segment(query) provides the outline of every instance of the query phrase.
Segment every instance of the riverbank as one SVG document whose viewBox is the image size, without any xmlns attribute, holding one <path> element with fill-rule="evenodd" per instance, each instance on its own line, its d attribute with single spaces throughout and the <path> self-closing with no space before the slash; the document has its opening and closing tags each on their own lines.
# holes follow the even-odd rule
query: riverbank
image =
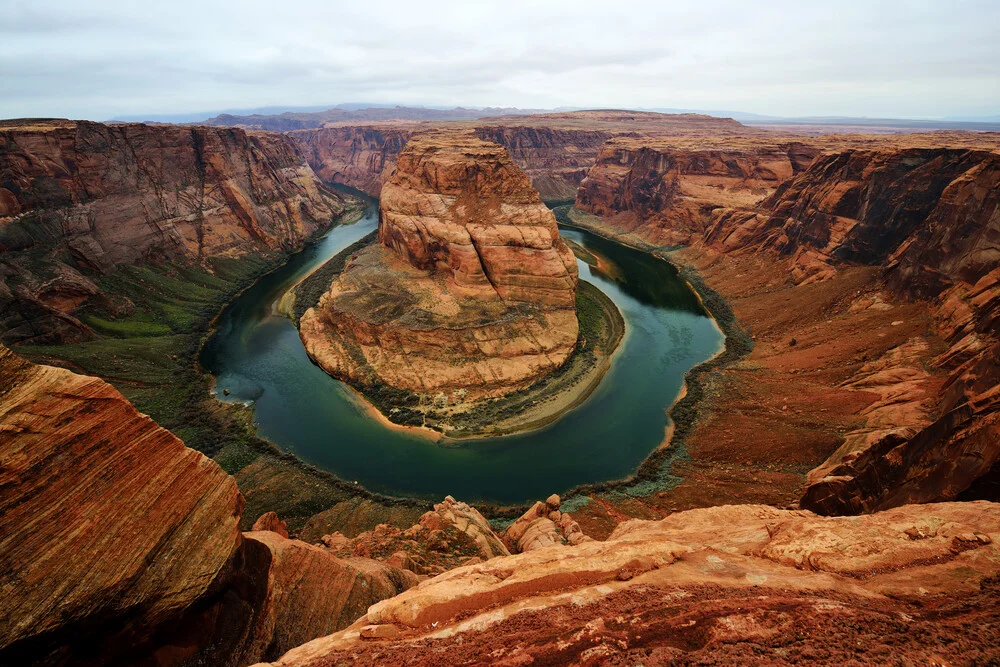
<svg viewBox="0 0 1000 667">
<path fill-rule="evenodd" d="M 584 402 L 598 386 L 611 365 L 613 355 L 625 335 L 625 321 L 614 303 L 595 286 L 581 280 L 577 294 L 577 313 L 580 330 L 577 345 L 570 357 L 559 369 L 530 386 L 502 397 L 477 401 L 442 403 L 439 396 L 425 395 L 384 386 L 351 386 L 370 403 L 375 418 L 394 428 L 406 428 L 426 437 L 438 434 L 437 440 L 443 443 L 523 433 L 545 427 Z M 281 311 L 297 323 L 306 310 L 315 303 L 344 268 L 352 255 L 375 240 L 373 234 L 343 250 L 296 285 L 283 297 Z"/>
</svg>

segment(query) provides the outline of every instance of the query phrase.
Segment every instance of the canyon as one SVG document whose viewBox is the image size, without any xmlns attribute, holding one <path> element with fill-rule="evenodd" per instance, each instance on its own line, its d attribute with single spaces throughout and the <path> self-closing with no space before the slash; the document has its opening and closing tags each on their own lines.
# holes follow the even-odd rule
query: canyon
<svg viewBox="0 0 1000 667">
<path fill-rule="evenodd" d="M 61 342 L 85 340 L 94 333 L 76 314 L 92 306 L 114 314 L 128 314 L 134 306 L 100 288 L 98 279 L 120 266 L 176 261 L 201 262 L 213 258 L 292 249 L 323 228 L 347 208 L 343 198 L 317 180 L 291 141 L 278 134 L 249 134 L 239 129 L 126 124 L 113 126 L 81 121 L 3 121 L 0 125 L 0 267 L 4 280 L 0 296 L 0 325 L 6 342 Z"/>
<path fill-rule="evenodd" d="M 299 329 L 308 354 L 328 373 L 364 386 L 377 383 L 424 394 L 443 394 L 449 403 L 499 396 L 525 387 L 564 364 L 576 346 L 578 330 L 575 302 L 577 267 L 572 252 L 559 236 L 554 216 L 500 145 L 485 142 L 469 134 L 449 132 L 413 136 L 399 157 L 393 174 L 381 190 L 377 244 L 356 253 L 317 304 L 302 316 Z"/>
<path fill-rule="evenodd" d="M 594 111 L 474 120 L 343 122 L 280 134 L 219 127 L 104 125 L 79 121 L 4 121 L 0 128 L 0 330 L 0 413 L 0 584 L 6 595 L 0 661 L 33 664 L 132 662 L 155 664 L 470 664 L 486 656 L 498 664 L 693 664 L 903 662 L 970 664 L 996 661 L 1000 523 L 997 310 L 1000 305 L 1000 135 L 955 132 L 877 136 L 769 132 L 696 115 Z M 322 474 L 250 437 L 249 413 L 208 399 L 208 381 L 193 372 L 196 351 L 222 301 L 359 205 L 333 182 L 380 195 L 378 242 L 353 248 L 322 298 L 299 322 L 305 348 L 324 369 L 352 381 L 484 399 L 519 390 L 567 360 L 578 338 L 576 262 L 555 220 L 671 261 L 689 281 L 726 335 L 726 350 L 690 374 L 662 444 L 629 480 L 592 485 L 521 508 L 476 507 L 449 496 L 437 504 L 388 498 Z M 185 389 L 176 395 L 156 392 L 172 382 Z"/>
</svg>

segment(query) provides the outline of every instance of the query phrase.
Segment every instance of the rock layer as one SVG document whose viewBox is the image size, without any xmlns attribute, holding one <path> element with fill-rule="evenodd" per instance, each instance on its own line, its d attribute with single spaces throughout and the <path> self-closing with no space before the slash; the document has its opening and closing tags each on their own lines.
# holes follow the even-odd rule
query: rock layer
<svg viewBox="0 0 1000 667">
<path fill-rule="evenodd" d="M 631 521 L 619 526 L 607 541 L 503 557 L 454 570 L 373 607 L 347 631 L 310 642 L 284 655 L 275 665 L 302 667 L 345 663 L 376 665 L 383 655 L 413 665 L 469 664 L 486 656 L 496 664 L 644 664 L 703 662 L 724 664 L 817 662 L 840 664 L 849 660 L 873 664 L 891 660 L 946 663 L 995 659 L 997 576 L 1000 571 L 1000 505 L 978 502 L 905 507 L 859 518 L 823 518 L 809 512 L 779 510 L 764 506 L 725 506 L 679 513 L 661 521 Z"/>
<path fill-rule="evenodd" d="M 58 652 L 92 631 L 106 633 L 107 645 L 134 643 L 225 583 L 228 566 L 243 543 L 238 524 L 244 502 L 233 480 L 210 459 L 184 446 L 180 440 L 137 411 L 111 386 L 96 378 L 80 376 L 66 370 L 29 364 L 0 346 L 0 553 L 4 553 L 0 579 L 5 601 L 0 610 L 0 653 L 41 662 L 49 650 L 56 662 L 66 657 Z"/>
<path fill-rule="evenodd" d="M 212 256 L 238 256 L 251 252 L 292 249 L 333 220 L 346 208 L 342 197 L 321 185 L 290 139 L 276 134 L 250 134 L 238 129 L 127 124 L 109 125 L 80 121 L 6 121 L 0 125 L 0 276 L 0 329 L 7 341 L 80 339 L 87 330 L 72 314 L 82 303 L 103 298 L 93 280 L 117 266 L 159 261 L 200 261 Z"/>
<path fill-rule="evenodd" d="M 559 236 L 555 220 L 523 174 L 500 147 L 461 133 L 434 133 L 410 139 L 391 180 L 382 189 L 378 237 L 380 243 L 357 254 L 315 308 L 308 310 L 299 323 L 306 350 L 329 373 L 366 385 L 382 384 L 423 393 L 458 394 L 461 398 L 500 395 L 524 386 L 558 367 L 568 358 L 576 343 L 578 325 L 575 312 L 576 264 L 571 251 Z"/>
</svg>

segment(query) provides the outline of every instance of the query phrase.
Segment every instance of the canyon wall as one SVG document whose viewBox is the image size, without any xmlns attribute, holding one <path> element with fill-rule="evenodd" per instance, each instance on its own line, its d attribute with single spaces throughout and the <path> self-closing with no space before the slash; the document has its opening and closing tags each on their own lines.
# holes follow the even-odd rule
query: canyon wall
<svg viewBox="0 0 1000 667">
<path fill-rule="evenodd" d="M 711 140 L 690 141 L 683 139 L 617 138 L 604 144 L 593 167 L 579 186 L 576 203 L 577 209 L 613 219 L 614 227 L 626 232 L 640 230 L 643 238 L 653 243 L 669 245 L 688 243 L 700 236 L 720 208 L 753 206 L 776 189 L 778 185 L 805 169 L 820 150 L 802 142 L 779 142 L 749 139 L 730 145 Z"/>
<path fill-rule="evenodd" d="M 300 331 L 308 353 L 329 373 L 368 385 L 379 383 L 423 393 L 438 392 L 468 396 L 498 395 L 524 386 L 561 365 L 575 348 L 578 327 L 575 310 L 576 259 L 558 234 L 555 218 L 501 146 L 481 141 L 468 133 L 436 132 L 413 137 L 400 157 L 391 180 L 382 188 L 377 245 L 357 254 L 315 308 L 310 309 L 300 321 Z"/>
<path fill-rule="evenodd" d="M 533 186 L 545 201 L 573 199 L 580 183 L 596 160 L 599 150 L 606 140 L 612 136 L 612 132 L 604 129 L 570 129 L 512 125 L 488 125 L 475 128 L 475 133 L 481 139 L 503 146 L 517 165 L 530 177 Z"/>
<path fill-rule="evenodd" d="M 396 160 L 414 131 L 411 127 L 373 126 L 348 126 L 313 129 L 290 133 L 290 137 L 294 140 L 318 177 L 324 181 L 345 184 L 377 197 L 384 183 L 395 167 Z"/>
<path fill-rule="evenodd" d="M 341 124 L 289 133 L 300 146 L 314 171 L 325 181 L 343 183 L 377 196 L 405 143 L 414 133 L 437 129 L 471 130 L 481 139 L 503 146 L 515 162 L 529 177 L 533 186 L 545 201 L 574 199 L 580 183 L 596 160 L 604 142 L 613 137 L 655 136 L 664 134 L 692 136 L 724 136 L 749 130 L 734 120 L 693 114 L 667 114 L 607 110 L 544 114 L 526 116 L 486 118 L 461 122 L 410 122 L 402 121 L 365 124 Z"/>
<path fill-rule="evenodd" d="M 245 503 L 235 483 L 216 463 L 191 449 L 140 412 L 106 382 L 62 369 L 29 364 L 0 345 L 0 553 L 4 554 L 0 577 L 5 602 L 0 609 L 0 664 L 143 664 L 174 665 L 193 662 L 237 666 L 277 656 L 300 643 L 345 627 L 376 602 L 417 583 L 413 574 L 367 559 L 340 560 L 322 549 L 270 532 L 239 533 L 239 520 Z"/>
<path fill-rule="evenodd" d="M 102 300 L 96 279 L 122 265 L 171 261 L 197 262 L 213 256 L 239 256 L 251 252 L 292 250 L 344 211 L 344 199 L 321 184 L 289 138 L 274 134 L 249 134 L 239 129 L 142 125 L 138 124 L 109 125 L 80 121 L 28 121 L 5 121 L 0 126 L 0 296 L 0 330 L 5 341 L 58 341 L 85 338 L 87 329 L 73 314 L 87 300 Z"/>
<path fill-rule="evenodd" d="M 955 499 L 965 494 L 992 497 L 1000 454 L 996 395 L 998 278 L 1000 155 L 992 148 L 991 137 L 961 136 L 955 138 L 910 136 L 904 138 L 828 137 L 816 142 L 828 150 L 808 162 L 817 149 L 796 143 L 746 150 L 760 138 L 744 139 L 742 151 L 726 153 L 715 149 L 666 147 L 652 140 L 610 140 L 579 191 L 578 207 L 601 216 L 600 229 L 660 245 L 691 244 L 699 253 L 717 256 L 759 258 L 784 275 L 756 298 L 763 309 L 781 282 L 804 289 L 871 266 L 871 281 L 844 280 L 862 291 L 843 295 L 845 318 L 870 319 L 865 311 L 885 311 L 914 300 L 927 302 L 931 330 L 918 332 L 887 351 L 873 339 L 874 358 L 862 350 L 841 361 L 850 371 L 826 392 L 856 392 L 870 401 L 856 415 L 862 425 L 849 431 L 827 461 L 809 474 L 802 506 L 824 513 L 858 513 L 898 506 L 905 503 Z M 825 350 L 796 348 L 796 354 L 833 358 L 842 353 L 836 346 Z M 787 377 L 786 382 L 802 384 L 804 377 Z M 802 391 L 824 390 L 804 383 Z"/>
</svg>

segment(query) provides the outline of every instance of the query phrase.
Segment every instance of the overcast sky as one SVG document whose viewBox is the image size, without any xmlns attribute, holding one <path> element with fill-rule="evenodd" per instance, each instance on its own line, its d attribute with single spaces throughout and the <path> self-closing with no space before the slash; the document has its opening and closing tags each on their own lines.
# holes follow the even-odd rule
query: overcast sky
<svg viewBox="0 0 1000 667">
<path fill-rule="evenodd" d="M 123 114 L 184 112 L 277 105 L 317 105 L 347 102 L 534 107 L 664 107 L 735 110 L 777 115 L 839 115 L 909 117 L 1000 115 L 1000 0 L 969 1 L 811 0 L 559 1 L 304 0 L 219 2 L 212 0 L 169 0 L 165 2 L 62 0 L 0 0 L 0 117 L 53 116 L 102 120 Z"/>
</svg>

